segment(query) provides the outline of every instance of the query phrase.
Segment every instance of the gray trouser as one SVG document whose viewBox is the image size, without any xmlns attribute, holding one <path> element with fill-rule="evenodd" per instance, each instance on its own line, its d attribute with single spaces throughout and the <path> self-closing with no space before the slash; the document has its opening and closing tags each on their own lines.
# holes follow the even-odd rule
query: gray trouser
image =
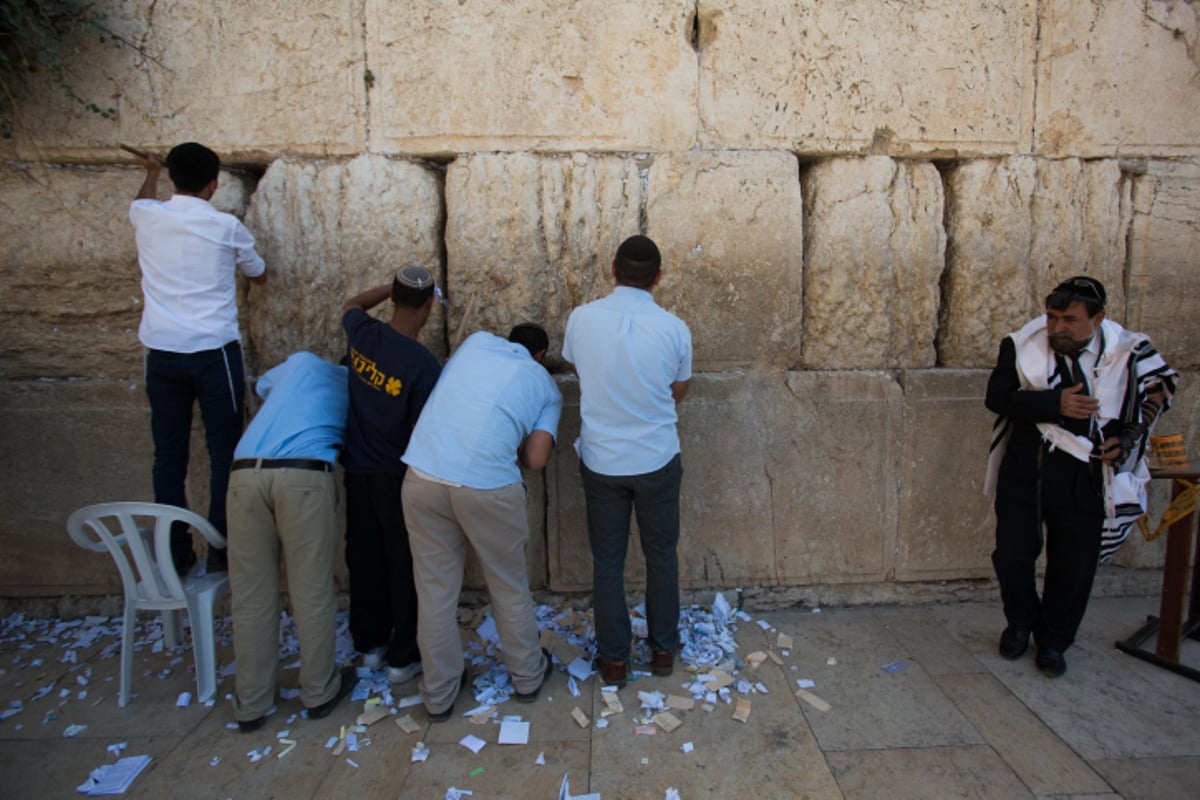
<svg viewBox="0 0 1200 800">
<path fill-rule="evenodd" d="M 539 633 L 527 577 L 525 546 L 529 536 L 524 484 L 519 483 L 488 490 L 449 486 L 422 478 L 409 469 L 401 495 L 408 529 L 418 596 L 418 640 L 423 668 L 421 695 L 428 712 L 441 713 L 455 702 L 464 665 L 463 650 L 456 617 L 468 543 L 474 548 L 484 571 L 505 662 L 517 691 L 530 692 L 539 688 L 546 665 L 539 644 Z"/>
</svg>

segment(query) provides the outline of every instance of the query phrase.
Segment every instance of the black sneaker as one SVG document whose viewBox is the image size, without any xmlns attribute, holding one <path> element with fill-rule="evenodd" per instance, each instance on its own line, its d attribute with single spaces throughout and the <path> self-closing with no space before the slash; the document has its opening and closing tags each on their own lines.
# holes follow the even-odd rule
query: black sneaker
<svg viewBox="0 0 1200 800">
<path fill-rule="evenodd" d="M 308 709 L 308 718 L 313 719 L 321 719 L 329 715 L 340 701 L 352 692 L 357 681 L 356 669 L 352 666 L 347 666 L 342 668 L 340 673 L 341 681 L 340 687 L 333 698 L 317 706 Z"/>
<path fill-rule="evenodd" d="M 546 660 L 546 665 L 542 682 L 532 691 L 527 693 L 515 692 L 514 697 L 518 702 L 527 703 L 533 703 L 537 698 L 541 689 L 549 678 L 553 669 L 553 662 L 551 654 L 543 647 L 541 651 Z"/>
</svg>

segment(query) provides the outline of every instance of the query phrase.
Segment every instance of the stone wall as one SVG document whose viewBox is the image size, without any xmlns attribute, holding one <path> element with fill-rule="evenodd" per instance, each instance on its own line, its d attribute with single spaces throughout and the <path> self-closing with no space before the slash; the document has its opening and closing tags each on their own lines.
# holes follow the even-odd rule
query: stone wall
<svg viewBox="0 0 1200 800">
<path fill-rule="evenodd" d="M 1084 271 L 1106 282 L 1111 316 L 1147 333 L 1184 376 L 1178 406 L 1163 422 L 1198 452 L 1200 340 L 1200 160 L 1199 3 L 1182 0 L 913 0 L 667 0 L 525 4 L 486 0 L 408 2 L 105 2 L 110 37 L 83 44 L 66 73 L 78 95 L 114 99 L 115 122 L 87 113 L 49 82 L 21 88 L 14 138 L 0 142 L 0 537 L 8 555 L 0 569 L 0 597 L 115 592 L 112 568 L 71 545 L 62 522 L 79 504 L 112 499 L 150 499 L 150 446 L 137 331 L 142 293 L 126 208 L 143 175 L 115 143 L 161 149 L 190 138 L 217 148 L 227 163 L 215 205 L 245 218 L 272 273 L 267 286 L 242 286 L 240 301 L 249 372 L 256 376 L 296 349 L 341 354 L 340 305 L 410 261 L 430 266 L 452 299 L 427 325 L 421 340 L 443 358 L 470 332 L 537 320 L 551 332 L 551 363 L 567 401 L 556 455 L 543 475 L 530 475 L 530 578 L 550 591 L 587 592 L 591 578 L 577 460 L 578 390 L 557 352 L 570 309 L 609 292 L 611 254 L 624 237 L 642 231 L 661 244 L 666 265 L 656 298 L 692 327 L 696 376 L 680 416 L 684 459 L 682 578 L 689 589 L 839 587 L 836 596 L 875 601 L 943 582 L 947 593 L 990 576 L 991 512 L 980 491 L 990 423 L 981 395 L 1000 338 L 1040 311 L 1042 297 L 1058 279 Z M 1161 565 L 1163 546 L 1134 539 L 1117 560 L 1127 568 Z M 205 462 L 199 429 L 194 434 L 191 504 L 205 508 Z M 644 573 L 636 544 L 628 560 L 632 588 Z"/>
</svg>

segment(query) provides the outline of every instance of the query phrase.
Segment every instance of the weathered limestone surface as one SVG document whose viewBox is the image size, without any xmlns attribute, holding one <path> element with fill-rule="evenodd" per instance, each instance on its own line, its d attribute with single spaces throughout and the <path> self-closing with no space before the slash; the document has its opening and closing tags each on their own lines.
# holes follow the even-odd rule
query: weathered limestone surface
<svg viewBox="0 0 1200 800">
<path fill-rule="evenodd" d="M 801 300 L 803 260 L 802 203 L 797 161 L 788 153 L 711 152 L 695 151 L 658 156 L 650 170 L 647 209 L 647 234 L 659 244 L 664 260 L 664 274 L 655 292 L 658 302 L 686 321 L 692 330 L 695 363 L 699 370 L 724 370 L 756 365 L 790 368 L 799 361 L 802 304 Z"/>
<path fill-rule="evenodd" d="M 804 178 L 804 316 L 803 367 L 810 369 L 873 369 L 895 367 L 926 367 L 935 365 L 934 348 L 946 238 L 943 229 L 943 194 L 939 174 L 932 164 L 900 162 L 883 156 L 860 159 L 833 159 L 817 163 Z"/>
<path fill-rule="evenodd" d="M 1134 178 L 1132 196 L 1132 222 L 1129 239 L 1129 326 L 1148 333 L 1168 361 L 1178 369 L 1196 369 L 1200 364 L 1200 271 L 1197 256 L 1200 251 L 1200 160 L 1177 162 L 1151 161 L 1145 174 Z"/>
<path fill-rule="evenodd" d="M 1116 2 L 1079 2 L 1075 0 L 1051 0 L 1042 3 L 1034 152 L 1054 156 L 1069 155 L 1091 157 L 1119 155 L 1176 156 L 1195 155 L 1200 147 L 1200 97 L 1195 80 L 1200 63 L 1200 8 L 1189 0 L 1120 0 Z"/>
<path fill-rule="evenodd" d="M 133 230 L 128 217 L 129 206 L 143 180 L 144 172 L 125 168 L 53 167 L 25 165 L 0 167 L 0 328 L 0 376 L 6 378 L 138 376 L 143 370 L 142 346 L 136 337 L 143 307 Z M 236 174 L 223 173 L 214 206 L 236 214 L 245 208 L 247 188 Z M 166 200 L 173 192 L 168 180 L 159 183 L 159 197 Z"/>
<path fill-rule="evenodd" d="M 690 4 L 664 0 L 645 2 L 590 0 L 567 4 L 484 2 L 460 3 L 394 3 L 370 0 L 365 4 L 367 61 L 376 87 L 370 92 L 372 148 L 395 152 L 441 154 L 470 151 L 556 150 L 667 151 L 692 147 L 696 132 L 696 57 L 688 42 L 691 28 Z"/>
<path fill-rule="evenodd" d="M 638 161 L 612 156 L 539 157 L 529 154 L 477 154 L 458 159 L 446 170 L 446 223 L 447 281 L 451 298 L 448 331 L 455 347 L 468 334 L 481 328 L 504 336 L 515 323 L 535 322 L 544 326 L 550 335 L 552 354 L 549 363 L 557 362 L 568 313 L 575 306 L 605 295 L 612 289 L 611 260 L 622 239 L 639 231 L 639 217 L 646 195 Z"/>
<path fill-rule="evenodd" d="M 995 161 L 969 161 L 954 169 L 947 178 L 948 239 L 941 328 L 937 341 L 940 365 L 952 367 L 990 367 L 994 362 L 999 340 L 1044 310 L 1044 297 L 1060 281 L 1075 274 L 1088 274 L 1101 280 L 1107 289 L 1109 313 L 1119 320 L 1124 318 L 1125 235 L 1128 228 L 1130 188 L 1116 161 L 1046 160 L 1019 156 Z"/>
<path fill-rule="evenodd" d="M 789 150 L 807 153 L 917 153 L 1000 154 L 1029 151 L 1034 95 L 1033 73 L 1037 29 L 1036 2 L 984 0 L 950 3 L 939 0 L 899 3 L 877 0 L 699 0 L 701 146 Z"/>
<path fill-rule="evenodd" d="M 349 2 L 328 3 L 321 0 L 181 2 L 162 4 L 152 0 L 134 0 L 128 3 L 99 3 L 105 24 L 125 45 L 109 35 L 103 44 L 91 39 L 67 65 L 67 76 L 76 94 L 100 104 L 112 101 L 119 119 L 108 121 L 81 108 L 48 79 L 20 102 L 21 122 L 16 137 L 17 154 L 23 159 L 112 159 L 117 140 L 137 146 L 167 146 L 182 141 L 199 140 L 231 159 L 263 161 L 283 151 L 319 156 L 358 153 L 364 149 L 367 117 L 360 6 Z M 144 57 L 130 45 L 141 46 Z"/>
<path fill-rule="evenodd" d="M 879 580 L 891 569 L 896 517 L 897 431 L 901 409 L 899 385 L 883 373 L 748 372 L 697 375 L 681 411 L 680 431 L 684 472 L 681 506 L 680 583 L 690 588 Z M 591 586 L 591 566 L 577 456 L 568 445 L 578 434 L 578 387 L 574 381 L 563 381 L 565 407 L 558 448 L 547 475 L 550 510 L 547 532 L 551 588 L 559 591 L 586 590 Z M 644 579 L 644 564 L 635 535 L 630 546 L 627 589 L 637 590 Z"/>
<path fill-rule="evenodd" d="M 6 555 L 0 562 L 0 585 L 7 596 L 119 592 L 122 584 L 110 558 L 80 549 L 68 536 L 64 523 L 71 512 L 85 504 L 115 500 L 152 500 L 151 476 L 152 456 L 148 407 L 141 382 L 108 381 L 46 382 L 0 381 L 0 485 L 4 486 L 3 548 Z"/>
<path fill-rule="evenodd" d="M 900 581 L 954 579 L 969 577 L 990 578 L 993 574 L 990 555 L 994 546 L 994 519 L 990 500 L 982 494 L 993 418 L 983 401 L 989 370 L 908 370 L 901 373 L 904 414 L 900 430 L 899 511 L 895 578 Z"/>
<path fill-rule="evenodd" d="M 427 267 L 442 284 L 440 235 L 443 213 L 441 179 L 434 171 L 415 163 L 366 154 L 347 162 L 275 162 L 263 177 L 255 193 L 245 222 L 257 238 L 257 249 L 267 263 L 269 277 L 267 285 L 250 287 L 246 323 L 250 334 L 247 361 L 260 372 L 275 365 L 297 350 L 304 349 L 332 359 L 345 354 L 345 335 L 341 323 L 343 302 L 364 290 L 391 283 L 396 270 L 413 262 Z M 419 340 L 439 356 L 446 355 L 442 307 L 437 304 Z M 391 315 L 391 302 L 385 300 L 374 313 L 384 320 Z"/>
</svg>

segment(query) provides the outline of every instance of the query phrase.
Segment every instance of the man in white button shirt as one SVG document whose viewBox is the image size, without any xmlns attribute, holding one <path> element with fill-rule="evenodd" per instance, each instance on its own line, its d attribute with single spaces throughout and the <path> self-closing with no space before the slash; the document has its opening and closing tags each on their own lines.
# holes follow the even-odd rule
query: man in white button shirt
<svg viewBox="0 0 1200 800">
<path fill-rule="evenodd" d="M 661 277 L 661 256 L 655 242 L 641 235 L 624 240 L 611 266 L 617 285 L 609 296 L 574 309 L 569 318 L 563 345 L 563 359 L 574 364 L 579 377 L 581 398 L 580 470 L 585 497 L 589 541 L 593 557 L 593 600 L 597 643 L 596 666 L 605 682 L 622 687 L 629 676 L 631 623 L 625 603 L 624 570 L 632 509 L 636 514 L 646 566 L 646 610 L 653 674 L 670 676 L 679 642 L 678 538 L 681 467 L 676 405 L 683 400 L 692 372 L 692 341 L 687 324 L 655 303 L 651 291 Z"/>
<path fill-rule="evenodd" d="M 227 533 L 225 501 L 232 458 L 244 424 L 244 368 L 237 314 L 235 273 L 240 272 L 256 284 L 266 283 L 265 264 L 254 248 L 254 237 L 235 216 L 215 210 L 209 201 L 217 189 L 220 159 L 212 150 L 197 143 L 182 143 L 171 150 L 165 162 L 176 191 L 168 201 L 157 201 L 157 184 L 163 163 L 152 154 L 140 159 L 147 175 L 128 213 L 135 232 L 145 303 L 138 336 L 146 351 L 145 378 L 155 451 L 153 470 L 155 502 L 186 507 L 185 488 L 193 407 L 199 401 L 211 466 L 209 520 L 221 533 Z M 184 573 L 196 560 L 186 525 L 172 531 L 172 551 L 177 570 Z M 225 569 L 224 551 L 209 551 L 209 570 Z"/>
</svg>

